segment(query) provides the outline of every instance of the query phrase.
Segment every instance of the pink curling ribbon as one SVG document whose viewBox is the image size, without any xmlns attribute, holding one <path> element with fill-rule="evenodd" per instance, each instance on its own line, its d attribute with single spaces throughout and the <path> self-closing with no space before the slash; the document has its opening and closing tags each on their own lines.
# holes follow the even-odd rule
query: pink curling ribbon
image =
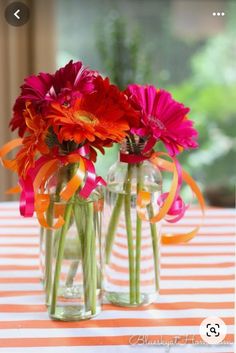
<svg viewBox="0 0 236 353">
<path fill-rule="evenodd" d="M 28 177 L 25 179 L 20 178 L 19 183 L 21 187 L 22 190 L 20 196 L 20 214 L 25 217 L 32 217 L 34 213 L 34 190 L 32 181 L 30 176 L 26 176 Z"/>
<path fill-rule="evenodd" d="M 34 185 L 35 179 L 42 167 L 48 164 L 48 171 L 52 167 L 52 163 L 48 163 L 50 161 L 57 160 L 63 164 L 68 164 L 70 156 L 75 156 L 79 154 L 82 157 L 85 164 L 87 173 L 84 185 L 79 194 L 86 199 L 96 187 L 98 185 L 106 185 L 106 182 L 100 177 L 96 176 L 95 168 L 92 162 L 84 157 L 89 154 L 90 150 L 89 145 L 85 145 L 80 148 L 74 151 L 70 154 L 65 156 L 60 156 L 56 154 L 56 150 L 54 155 L 49 158 L 44 156 L 40 157 L 35 163 L 34 168 L 30 168 L 25 179 L 22 178 L 19 180 L 22 191 L 20 197 L 20 212 L 22 216 L 27 217 L 32 217 L 34 213 L 35 207 L 35 194 Z"/>
<path fill-rule="evenodd" d="M 49 159 L 45 157 L 44 157 L 39 158 L 35 163 L 35 164 L 34 168 L 30 168 L 27 174 L 26 178 L 21 178 L 19 179 L 19 183 L 22 189 L 20 197 L 20 214 L 25 217 L 32 217 L 34 213 L 34 204 L 35 200 L 33 183 L 36 176 L 41 167 L 45 164 L 45 162 L 49 161 Z"/>
<path fill-rule="evenodd" d="M 186 206 L 183 200 L 180 195 L 177 195 L 177 197 L 172 204 L 172 205 L 166 215 L 171 217 L 165 217 L 165 220 L 170 223 L 174 223 L 180 220 L 184 215 L 189 206 L 189 205 Z M 158 205 L 161 207 L 163 206 L 164 202 L 168 196 L 169 193 L 166 192 L 166 193 L 161 194 L 157 201 Z"/>
<path fill-rule="evenodd" d="M 85 163 L 87 172 L 87 176 L 86 179 L 85 184 L 79 193 L 83 198 L 88 198 L 91 193 L 98 185 L 102 185 L 105 186 L 106 184 L 106 183 L 103 178 L 99 177 L 97 177 L 95 172 L 95 168 L 93 164 L 90 160 L 84 159 Z"/>
<path fill-rule="evenodd" d="M 89 145 L 87 144 L 83 146 L 73 152 L 73 153 L 77 153 L 77 152 L 82 156 L 84 157 L 89 154 L 90 150 Z"/>
<path fill-rule="evenodd" d="M 175 223 L 182 219 L 185 214 L 186 210 L 188 209 L 190 205 L 186 205 L 181 196 L 180 195 L 180 190 L 182 185 L 183 179 L 182 168 L 178 160 L 174 157 L 173 160 L 176 166 L 178 175 L 178 184 L 174 200 L 168 212 L 167 213 L 167 217 L 165 217 L 165 220 L 170 223 Z M 158 199 L 157 203 L 158 202 L 159 206 L 163 205 L 164 202 L 168 196 L 169 193 L 163 193 Z"/>
<path fill-rule="evenodd" d="M 179 193 L 182 185 L 182 168 L 178 160 L 174 157 L 173 160 L 175 164 L 177 170 L 178 178 L 178 185 L 176 190 L 175 197 L 171 206 L 167 213 L 167 217 L 165 217 L 165 220 L 170 223 L 175 223 L 181 219 L 184 215 L 189 206 L 190 205 L 185 205 L 185 204 L 182 198 Z M 157 201 L 158 204 L 161 208 L 169 194 L 168 192 L 167 192 L 160 195 Z M 165 168 L 159 168 L 165 170 Z"/>
<path fill-rule="evenodd" d="M 91 161 L 86 158 L 83 158 L 85 164 L 85 168 L 87 173 L 86 177 L 85 184 L 81 190 L 80 189 L 79 195 L 84 198 L 88 198 L 93 190 L 99 185 L 107 186 L 105 180 L 101 177 L 97 177 L 94 165 Z M 90 148 L 88 144 L 86 144 L 74 152 L 74 153 L 79 152 L 79 154 L 83 157 L 84 157 L 89 154 L 90 150 Z"/>
</svg>

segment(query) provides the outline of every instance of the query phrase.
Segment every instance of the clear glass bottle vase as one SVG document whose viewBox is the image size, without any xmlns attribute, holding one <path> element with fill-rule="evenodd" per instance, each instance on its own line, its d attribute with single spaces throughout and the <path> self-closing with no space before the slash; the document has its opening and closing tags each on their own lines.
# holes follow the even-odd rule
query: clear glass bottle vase
<svg viewBox="0 0 236 353">
<path fill-rule="evenodd" d="M 159 261 L 160 223 L 152 223 L 141 220 L 137 212 L 137 196 L 140 191 L 148 191 L 151 195 L 151 201 L 148 205 L 146 211 L 147 216 L 151 218 L 158 212 L 159 208 L 157 200 L 161 193 L 162 185 L 162 178 L 159 169 L 147 159 L 139 163 L 126 163 L 118 161 L 110 168 L 107 179 L 108 183 L 106 192 L 105 203 L 106 216 L 105 220 L 106 224 L 106 235 L 105 276 L 104 287 L 106 299 L 113 304 L 123 306 L 138 306 L 150 304 L 156 299 L 159 287 Z M 137 144 L 134 151 L 126 140 L 121 147 L 121 152 L 126 155 L 139 155 L 143 148 L 143 144 Z"/>
<path fill-rule="evenodd" d="M 40 234 L 41 241 L 40 250 L 40 259 L 42 275 L 49 315 L 53 320 L 74 321 L 88 319 L 98 314 L 101 310 L 103 268 L 102 261 L 102 246 L 101 231 L 103 204 L 103 191 L 101 187 L 96 188 L 87 199 L 83 199 L 77 194 L 73 196 L 69 202 L 63 202 L 59 196 L 60 192 L 71 177 L 70 166 L 61 168 L 49 183 L 50 205 L 47 212 L 47 220 L 49 225 L 53 225 L 60 214 L 63 216 L 65 223 L 61 228 L 53 230 L 49 228 L 42 228 Z"/>
</svg>

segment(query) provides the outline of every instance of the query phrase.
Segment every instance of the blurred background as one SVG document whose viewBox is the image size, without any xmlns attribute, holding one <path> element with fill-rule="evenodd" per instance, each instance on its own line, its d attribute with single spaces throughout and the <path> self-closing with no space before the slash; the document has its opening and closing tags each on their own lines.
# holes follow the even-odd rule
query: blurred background
<svg viewBox="0 0 236 353">
<path fill-rule="evenodd" d="M 22 1 L 30 7 L 31 15 L 30 21 L 22 27 L 11 27 L 2 16 L 0 26 L 0 72 L 2 80 L 0 82 L 0 111 L 1 117 L 0 146 L 15 135 L 9 133 L 8 126 L 11 115 L 11 108 L 19 91 L 19 87 L 25 76 L 42 71 L 53 71 L 57 68 L 64 65 L 70 60 L 82 60 L 86 66 L 99 70 L 104 76 L 109 75 L 112 81 L 122 89 L 129 83 L 151 84 L 170 90 L 175 98 L 191 108 L 190 118 L 194 120 L 199 133 L 200 148 L 196 151 L 184 152 L 180 158 L 183 165 L 199 183 L 204 191 L 207 200 L 211 205 L 227 207 L 233 207 L 235 198 L 234 193 L 236 157 L 236 140 L 234 123 L 236 116 L 236 2 L 232 0 L 72 0 L 27 0 Z M 109 167 L 117 158 L 117 148 L 107 150 L 106 157 L 98 156 L 97 171 L 105 177 Z M 1 200 L 9 199 L 3 192 L 14 184 L 13 176 L 1 168 L 0 175 L 1 181 L 0 190 Z M 1 4 L 1 14 L 12 1 L 3 0 Z M 217 16 L 217 11 L 224 15 Z"/>
</svg>

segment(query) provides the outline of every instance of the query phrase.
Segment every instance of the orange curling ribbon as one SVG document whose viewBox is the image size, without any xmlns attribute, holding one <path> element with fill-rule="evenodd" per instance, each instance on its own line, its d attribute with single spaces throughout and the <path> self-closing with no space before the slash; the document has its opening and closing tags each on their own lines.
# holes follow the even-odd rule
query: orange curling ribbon
<svg viewBox="0 0 236 353">
<path fill-rule="evenodd" d="M 46 161 L 43 165 L 39 170 L 35 178 L 34 183 L 34 190 L 41 190 L 41 194 L 36 192 L 35 199 L 35 209 L 39 223 L 44 227 L 50 229 L 57 229 L 61 227 L 64 223 L 63 214 L 64 208 L 59 205 L 55 205 L 54 215 L 59 218 L 54 225 L 50 226 L 45 218 L 45 214 L 49 208 L 50 202 L 50 196 L 46 194 L 43 194 L 43 190 L 45 189 L 45 184 L 49 178 L 53 175 L 58 168 L 58 165 L 61 163 L 65 164 L 72 163 L 79 163 L 78 169 L 75 175 L 69 181 L 59 195 L 67 202 L 74 194 L 84 180 L 86 175 L 85 166 L 83 159 L 80 155 L 74 153 L 67 156 L 63 156 L 63 158 L 56 158 L 50 161 Z"/>
<path fill-rule="evenodd" d="M 21 192 L 21 188 L 20 185 L 16 185 L 16 186 L 9 189 L 4 193 L 8 194 L 15 194 Z"/>
<path fill-rule="evenodd" d="M 33 182 L 34 196 L 34 209 L 36 212 L 39 223 L 43 226 L 47 228 L 56 229 L 60 227 L 64 224 L 64 221 L 61 213 L 57 215 L 58 219 L 55 224 L 55 225 L 50 227 L 46 221 L 45 214 L 48 208 L 50 203 L 50 199 L 49 195 L 37 193 L 35 190 L 42 190 L 47 179 L 54 173 L 58 166 L 58 160 L 55 159 L 50 161 L 46 160 L 39 170 L 35 177 Z M 2 158 L 14 149 L 22 144 L 22 139 L 16 139 L 4 145 L 0 151 L 0 156 L 2 159 L 3 165 L 7 168 L 12 170 L 11 166 L 15 163 L 15 160 L 7 160 Z M 21 186 L 18 185 L 6 191 L 9 194 L 14 194 L 23 191 Z"/>
<path fill-rule="evenodd" d="M 2 158 L 4 157 L 10 152 L 14 149 L 22 145 L 22 143 L 23 139 L 19 138 L 17 139 L 15 139 L 5 144 L 0 150 L 0 158 L 4 167 L 13 171 L 16 171 L 16 167 L 15 160 L 6 159 Z"/>
<path fill-rule="evenodd" d="M 58 167 L 59 161 L 55 159 L 49 161 L 47 161 L 44 163 L 37 173 L 33 182 L 34 190 L 43 190 L 45 186 L 45 183 L 52 175 L 57 169 Z"/>
<path fill-rule="evenodd" d="M 36 211 L 37 218 L 41 226 L 50 229 L 58 229 L 64 224 L 64 220 L 62 214 L 57 214 L 58 219 L 54 225 L 49 225 L 46 219 L 45 215 L 50 205 L 50 196 L 43 193 L 45 186 L 46 181 L 50 178 L 57 169 L 59 164 L 58 160 L 54 159 L 50 161 L 46 161 L 40 168 L 34 179 L 33 184 L 34 191 L 35 195 L 34 206 L 35 213 Z M 37 191 L 40 190 L 40 192 Z"/>
<path fill-rule="evenodd" d="M 83 157 L 80 157 L 79 162 L 79 167 L 76 173 L 72 178 L 67 184 L 60 194 L 62 198 L 66 201 L 67 201 L 71 198 L 82 183 L 85 177 L 85 172 L 86 172 L 85 168 L 85 164 L 82 158 Z"/>
<path fill-rule="evenodd" d="M 14 148 L 18 147 L 23 144 L 22 143 L 23 139 L 20 138 L 12 140 L 4 145 L 0 150 L 0 158 L 2 158 L 7 154 L 13 150 Z"/>
<path fill-rule="evenodd" d="M 174 201 L 178 187 L 178 172 L 176 163 L 173 163 L 173 178 L 170 191 L 167 197 L 158 214 L 150 219 L 146 217 L 144 210 L 151 200 L 151 196 L 150 192 L 144 191 L 139 192 L 137 196 L 137 210 L 140 218 L 145 221 L 147 220 L 152 223 L 158 222 L 166 216 Z M 159 152 L 152 155 L 150 161 L 155 165 L 156 165 L 161 168 L 163 167 L 163 162 L 165 162 L 165 160 L 159 158 L 159 156 L 165 156 L 171 158 L 173 162 L 173 160 L 167 153 L 161 152 Z M 154 156 L 160 164 L 158 166 L 155 161 Z"/>
<path fill-rule="evenodd" d="M 35 197 L 35 209 L 37 216 L 37 218 L 41 226 L 42 226 L 49 229 L 57 229 L 63 226 L 64 222 L 65 222 L 62 216 L 62 214 L 57 214 L 58 219 L 54 225 L 50 226 L 49 226 L 47 221 L 45 217 L 45 213 L 46 213 L 49 207 L 50 203 L 50 196 L 47 194 L 37 194 Z"/>
<path fill-rule="evenodd" d="M 176 196 L 178 190 L 179 182 L 178 167 L 175 160 L 166 153 L 153 153 L 150 159 L 151 163 L 164 170 L 173 173 L 173 177 L 170 190 L 167 197 L 164 202 L 157 215 L 151 218 L 146 217 L 144 210 L 151 200 L 151 194 L 146 191 L 142 191 L 138 194 L 137 199 L 137 211 L 141 219 L 153 223 L 157 222 L 164 218 L 167 214 L 171 207 Z M 198 233 L 200 226 L 195 227 L 192 231 L 185 234 L 162 234 L 162 243 L 167 244 L 175 244 L 183 242 L 188 242 Z M 205 206 L 204 199 L 200 190 L 198 186 L 191 176 L 184 170 L 182 172 L 183 179 L 188 185 L 197 198 L 202 214 L 202 220 L 205 212 Z M 169 162 L 159 156 L 168 156 L 173 162 Z"/>
<path fill-rule="evenodd" d="M 0 150 L 0 158 L 2 163 L 4 167 L 13 171 L 16 171 L 16 167 L 15 160 L 5 159 L 3 158 L 14 149 L 22 145 L 22 143 L 23 139 L 19 138 L 17 139 L 15 139 L 5 144 Z M 6 191 L 6 194 L 15 194 L 20 192 L 21 190 L 21 189 L 20 185 L 15 185 L 17 186 L 11 188 Z"/>
<path fill-rule="evenodd" d="M 21 192 L 20 210 L 22 215 L 30 218 L 35 210 L 39 222 L 43 227 L 51 229 L 59 229 L 64 223 L 63 215 L 64 211 L 64 206 L 55 204 L 54 211 L 54 215 L 57 219 L 54 225 L 49 225 L 46 219 L 45 215 L 50 205 L 50 196 L 44 193 L 45 189 L 45 185 L 50 178 L 56 171 L 60 164 L 66 165 L 70 163 L 78 163 L 79 165 L 75 175 L 69 181 L 59 195 L 66 201 L 69 201 L 81 185 L 86 182 L 87 174 L 91 174 L 91 168 L 87 170 L 85 157 L 89 150 L 89 146 L 83 146 L 83 147 L 65 156 L 55 156 L 52 160 L 47 156 L 42 156 L 35 162 L 35 166 L 29 170 L 25 179 L 20 178 L 20 185 L 17 186 L 8 190 L 8 193 L 12 193 Z M 16 171 L 16 164 L 14 159 L 12 160 L 3 159 L 3 157 L 14 149 L 22 144 L 22 139 L 16 139 L 4 145 L 0 151 L 0 157 L 4 166 L 9 169 Z M 92 192 L 93 188 L 91 186 L 89 192 Z M 92 170 L 92 175 L 96 180 L 95 176 Z M 95 187 L 96 183 L 92 185 Z M 99 183 L 100 179 L 96 182 Z"/>
</svg>

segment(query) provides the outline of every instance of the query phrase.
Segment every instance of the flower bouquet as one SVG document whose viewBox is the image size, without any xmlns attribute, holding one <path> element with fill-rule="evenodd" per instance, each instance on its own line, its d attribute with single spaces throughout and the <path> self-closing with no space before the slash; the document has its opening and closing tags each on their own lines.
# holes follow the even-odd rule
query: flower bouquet
<svg viewBox="0 0 236 353">
<path fill-rule="evenodd" d="M 163 218 L 172 223 L 182 218 L 187 207 L 180 195 L 182 181 L 185 181 L 196 195 L 203 211 L 204 203 L 200 191 L 192 178 L 181 167 L 175 155 L 183 150 L 197 147 L 197 133 L 187 116 L 189 109 L 174 100 L 168 92 L 149 86 L 130 85 L 123 93 L 106 78 L 102 78 L 99 73 L 84 67 L 81 62 L 70 62 L 53 74 L 43 73 L 26 78 L 13 109 L 14 113 L 10 124 L 11 130 L 18 130 L 19 138 L 9 142 L 0 151 L 0 157 L 4 166 L 18 174 L 19 185 L 9 190 L 10 193 L 20 192 L 20 214 L 26 217 L 32 217 L 35 212 L 41 228 L 41 252 L 42 276 L 49 313 L 53 319 L 64 320 L 78 320 L 90 318 L 101 310 L 103 246 L 102 238 L 103 188 L 106 184 L 102 178 L 97 176 L 94 164 L 98 151 L 104 153 L 104 147 L 111 147 L 113 143 L 121 143 L 120 160 L 109 170 L 106 197 L 106 215 L 105 220 L 107 224 L 105 252 L 106 270 L 105 289 L 108 300 L 119 305 L 136 306 L 150 303 L 155 299 L 158 290 L 159 248 L 160 239 L 167 244 L 190 240 L 197 233 L 199 226 L 186 234 L 177 234 L 173 235 L 160 233 L 160 222 Z M 174 176 L 169 191 L 162 193 L 162 170 L 169 172 Z M 168 152 L 154 152 L 154 148 L 162 140 Z M 15 159 L 5 159 L 6 154 L 17 148 Z"/>
<path fill-rule="evenodd" d="M 53 319 L 66 320 L 77 320 L 89 318 L 97 314 L 101 308 L 102 272 L 102 241 L 101 236 L 104 180 L 96 175 L 94 164 L 98 150 L 104 153 L 104 147 L 110 147 L 115 142 L 122 142 L 130 129 L 131 123 L 136 126 L 137 116 L 124 93 L 110 83 L 108 78 L 104 79 L 96 72 L 84 67 L 81 62 L 71 62 L 53 74 L 42 73 L 26 78 L 13 109 L 14 113 L 10 125 L 12 130 L 18 130 L 19 138 L 8 143 L 1 149 L 0 156 L 5 167 L 17 173 L 19 180 L 19 185 L 8 192 L 21 192 L 20 201 L 20 211 L 23 216 L 30 217 L 35 213 L 41 226 L 41 241 L 43 277 L 49 314 Z M 19 148 L 15 158 L 11 160 L 4 158 L 13 148 Z"/>
<path fill-rule="evenodd" d="M 185 149 L 197 148 L 197 131 L 193 128 L 193 123 L 187 116 L 190 109 L 174 100 L 169 92 L 161 89 L 157 89 L 153 86 L 139 86 L 132 83 L 125 92 L 129 102 L 138 116 L 138 127 L 132 126 L 121 147 L 119 159 L 110 169 L 107 180 L 106 208 L 110 214 L 109 221 L 107 225 L 106 246 L 106 273 L 105 290 L 107 299 L 114 304 L 125 306 L 136 306 L 148 304 L 155 300 L 159 287 L 159 241 L 167 243 L 175 243 L 189 240 L 196 234 L 198 227 L 188 234 L 161 234 L 160 221 L 164 218 L 169 222 L 174 223 L 182 218 L 188 206 L 184 202 L 180 195 L 182 179 L 186 181 L 196 195 L 202 208 L 205 206 L 199 189 L 193 180 L 181 167 L 176 156 Z M 162 176 L 160 172 L 164 170 L 173 173 L 173 180 L 169 191 L 162 193 Z M 158 148 L 160 142 L 164 143 L 168 153 L 154 151 L 154 147 Z"/>
</svg>

